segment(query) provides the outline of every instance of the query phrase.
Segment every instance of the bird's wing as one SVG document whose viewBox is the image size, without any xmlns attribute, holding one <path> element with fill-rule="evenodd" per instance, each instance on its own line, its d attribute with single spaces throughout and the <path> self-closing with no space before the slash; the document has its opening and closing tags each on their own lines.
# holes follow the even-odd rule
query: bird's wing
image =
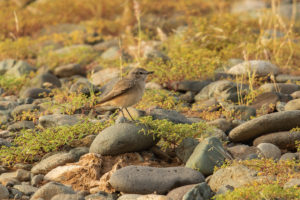
<svg viewBox="0 0 300 200">
<path fill-rule="evenodd" d="M 110 100 L 122 94 L 126 91 L 133 87 L 134 86 L 136 81 L 129 79 L 124 78 L 116 83 L 111 91 L 98 102 L 100 104 Z"/>
</svg>

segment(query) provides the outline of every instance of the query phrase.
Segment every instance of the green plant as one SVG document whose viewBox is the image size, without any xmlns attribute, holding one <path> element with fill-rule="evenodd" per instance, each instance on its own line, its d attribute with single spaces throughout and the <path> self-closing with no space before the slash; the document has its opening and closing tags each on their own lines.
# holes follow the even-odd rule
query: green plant
<svg viewBox="0 0 300 200">
<path fill-rule="evenodd" d="M 112 124 L 112 119 L 105 122 L 98 122 L 94 123 L 87 120 L 82 119 L 82 121 L 77 124 L 70 126 L 69 125 L 53 127 L 44 129 L 36 129 L 22 130 L 14 140 L 11 147 L 2 146 L 0 150 L 0 163 L 8 165 L 12 165 L 17 162 L 31 162 L 35 160 L 39 160 L 43 155 L 49 152 L 60 150 L 68 146 L 70 146 L 73 141 L 81 139 L 88 135 L 96 134 L 105 128 Z"/>
<path fill-rule="evenodd" d="M 5 93 L 9 95 L 10 94 L 17 94 L 26 83 L 28 83 L 29 79 L 27 76 L 17 77 L 12 76 L 8 75 L 0 75 L 0 87 L 4 89 Z"/>
<path fill-rule="evenodd" d="M 271 199 L 278 199 L 291 200 L 295 200 L 299 198 L 300 194 L 300 190 L 296 188 L 289 188 L 285 189 L 279 185 L 275 183 L 274 184 L 270 184 L 252 185 L 239 188 L 235 188 L 234 191 L 225 193 L 221 195 L 217 195 L 213 198 L 216 200 L 252 200 Z"/>
<path fill-rule="evenodd" d="M 151 116 L 145 116 L 147 117 L 142 117 L 138 119 L 138 124 L 142 124 L 146 126 L 148 131 L 148 134 L 153 135 L 154 138 L 159 138 L 161 139 L 158 145 L 165 149 L 169 148 L 173 148 L 177 145 L 184 139 L 189 137 L 196 138 L 201 138 L 206 137 L 205 132 L 210 128 L 205 122 L 201 122 L 190 124 L 176 124 L 165 119 L 161 120 L 156 119 L 155 121 Z"/>
<path fill-rule="evenodd" d="M 139 109 L 143 109 L 155 106 L 157 106 L 161 108 L 168 109 L 182 110 L 183 106 L 183 102 L 178 99 L 178 97 L 176 97 L 177 93 L 168 91 L 167 90 L 149 89 L 150 90 L 147 89 L 144 94 L 143 98 L 142 99 L 137 105 L 136 107 Z"/>
</svg>

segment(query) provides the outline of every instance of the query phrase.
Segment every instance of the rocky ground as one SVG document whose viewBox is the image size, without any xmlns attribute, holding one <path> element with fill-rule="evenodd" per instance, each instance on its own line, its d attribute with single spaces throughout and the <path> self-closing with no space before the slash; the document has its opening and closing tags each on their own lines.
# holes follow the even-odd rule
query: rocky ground
<svg viewBox="0 0 300 200">
<path fill-rule="evenodd" d="M 150 64 L 155 58 L 165 63 L 173 61 L 163 49 L 164 43 L 172 35 L 179 36 L 185 27 L 180 20 L 174 19 L 172 32 L 164 33 L 161 29 L 157 29 L 159 40 L 142 41 L 140 45 L 121 48 L 117 37 L 108 37 L 99 39 L 97 35 L 92 35 L 93 41 L 85 40 L 84 44 L 63 45 L 59 42 L 47 39 L 43 42 L 56 45 L 52 52 L 32 58 L 21 59 L 8 57 L 0 61 L 1 86 L 0 111 L 0 199 L 63 200 L 144 200 L 148 199 L 167 200 L 236 199 L 300 199 L 300 65 L 295 61 L 288 70 L 268 57 L 278 55 L 262 50 L 265 59 L 245 56 L 230 57 L 226 62 L 220 62 L 222 68 L 214 68 L 211 76 L 198 78 L 191 76 L 195 67 L 185 75 L 184 70 L 177 72 L 173 68 L 160 71 L 160 65 L 154 66 Z M 132 121 L 120 115 L 114 107 L 94 107 L 97 101 L 108 92 L 120 77 L 121 67 L 124 73 L 136 66 L 153 69 L 157 75 L 150 76 L 146 88 L 145 96 L 139 104 L 128 109 L 136 121 Z M 271 7 L 264 1 L 236 1 L 230 8 L 230 13 L 249 12 L 256 21 L 256 10 Z M 65 32 L 69 33 L 82 27 L 78 24 L 49 25 L 50 34 Z M 300 2 L 283 1 L 280 13 L 288 18 L 290 8 L 299 8 Z M 120 54 L 125 66 L 110 67 L 97 65 L 91 61 L 99 57 L 113 66 L 113 62 L 119 61 Z M 37 1 L 14 1 L 23 8 L 35 12 L 34 5 Z M 265 42 L 281 38 L 284 33 L 271 31 L 271 36 L 262 36 Z M 141 57 L 134 60 L 136 51 L 141 51 Z M 197 41 L 202 33 L 197 33 L 193 39 Z M 293 43 L 299 44 L 296 33 Z M 169 73 L 174 76 L 174 80 L 170 81 Z M 299 13 L 294 17 L 299 21 Z"/>
</svg>

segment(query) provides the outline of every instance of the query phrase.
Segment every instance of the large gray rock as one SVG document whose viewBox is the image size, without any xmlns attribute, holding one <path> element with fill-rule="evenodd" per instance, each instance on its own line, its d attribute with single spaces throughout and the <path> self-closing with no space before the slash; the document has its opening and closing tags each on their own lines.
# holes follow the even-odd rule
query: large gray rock
<svg viewBox="0 0 300 200">
<path fill-rule="evenodd" d="M 295 82 L 300 81 L 300 76 L 296 76 L 285 74 L 281 74 L 276 76 L 276 81 L 279 82 L 283 83 L 285 82 L 292 81 L 290 82 Z"/>
<path fill-rule="evenodd" d="M 167 196 L 171 198 L 173 200 L 182 200 L 183 196 L 195 186 L 197 184 L 190 184 L 192 185 L 187 185 L 179 187 L 178 187 L 174 189 L 169 192 L 168 192 Z"/>
<path fill-rule="evenodd" d="M 213 193 L 210 188 L 207 184 L 206 182 L 198 184 L 195 186 L 183 196 L 182 200 L 193 200 L 197 199 L 198 200 L 202 200 L 211 199 L 213 195 Z"/>
<path fill-rule="evenodd" d="M 54 71 L 54 75 L 58 76 L 59 77 L 70 77 L 74 75 L 80 75 L 84 76 L 86 72 L 85 71 L 84 67 L 78 64 L 66 64 L 68 65 L 64 65 L 56 67 Z"/>
<path fill-rule="evenodd" d="M 23 129 L 34 129 L 35 126 L 33 122 L 31 121 L 18 121 L 20 122 L 16 122 L 8 126 L 7 130 L 10 131 L 14 132 L 15 131 L 19 131 Z"/>
<path fill-rule="evenodd" d="M 245 121 L 250 119 L 251 117 L 255 117 L 256 115 L 256 110 L 253 108 L 248 106 L 242 105 L 235 105 L 231 106 L 227 107 L 229 108 L 225 108 L 225 110 L 231 113 L 232 113 L 233 116 L 236 116 L 234 117 Z"/>
<path fill-rule="evenodd" d="M 273 144 L 269 143 L 259 143 L 261 144 L 257 145 L 257 148 L 260 149 L 262 156 L 268 159 L 270 158 L 273 159 L 279 160 L 281 156 L 281 152 L 279 148 Z"/>
<path fill-rule="evenodd" d="M 257 146 L 258 145 L 261 143 L 271 143 L 275 145 L 281 149 L 291 150 L 295 150 L 296 149 L 296 145 L 295 142 L 299 140 L 300 140 L 300 132 L 298 131 L 299 132 L 282 131 L 284 132 L 279 132 L 271 133 L 258 137 L 253 141 L 253 145 Z"/>
<path fill-rule="evenodd" d="M 191 124 L 191 121 L 190 121 L 183 115 L 174 110 L 168 110 L 157 108 L 152 110 L 151 110 L 149 114 L 153 117 L 154 121 L 156 119 L 161 119 L 159 120 L 166 119 L 174 123 L 186 123 Z"/>
<path fill-rule="evenodd" d="M 251 158 L 254 154 L 257 159 L 259 154 L 260 154 L 260 150 L 256 147 L 246 145 L 242 144 L 238 145 L 236 145 L 232 147 L 228 147 L 227 149 L 229 153 L 233 156 L 234 159 L 241 160 L 251 159 Z"/>
<path fill-rule="evenodd" d="M 285 112 L 281 112 L 264 115 L 244 123 L 230 131 L 229 136 L 230 140 L 235 142 L 246 141 L 255 138 L 264 134 L 270 133 L 278 131 L 288 131 L 295 127 L 300 126 L 300 111 L 283 111 Z"/>
<path fill-rule="evenodd" d="M 55 154 L 41 161 L 31 169 L 31 172 L 34 174 L 45 174 L 51 170 L 59 166 L 61 166 L 67 163 L 77 162 L 76 161 L 80 158 L 75 154 L 61 152 L 56 154 Z"/>
<path fill-rule="evenodd" d="M 9 70 L 8 68 L 5 74 L 6 75 L 10 75 L 16 77 L 21 77 L 28 74 L 33 71 L 34 71 L 34 68 L 26 62 L 21 60 L 17 61 L 14 61 L 12 66 L 10 66 Z"/>
<path fill-rule="evenodd" d="M 98 134 L 91 145 L 90 149 L 90 153 L 97 153 L 103 155 L 116 155 L 129 152 L 133 152 L 140 151 L 148 149 L 154 145 L 158 142 L 153 139 L 153 135 L 144 134 L 144 131 L 148 130 L 144 127 L 129 123 L 119 123 L 121 124 L 116 124 L 103 130 L 102 132 Z"/>
<path fill-rule="evenodd" d="M 0 75 L 3 75 L 4 74 L 15 65 L 16 61 L 16 60 L 11 59 L 7 59 L 0 62 Z"/>
<path fill-rule="evenodd" d="M 30 85 L 32 87 L 45 88 L 59 88 L 61 87 L 61 83 L 59 79 L 57 77 L 50 73 L 46 72 L 38 75 L 31 80 Z"/>
<path fill-rule="evenodd" d="M 28 195 L 28 196 L 33 194 L 34 193 L 39 189 L 37 188 L 29 185 L 23 184 L 19 185 L 14 185 L 14 188 L 26 195 Z"/>
<path fill-rule="evenodd" d="M 243 75 L 247 76 L 250 72 L 250 74 L 254 74 L 257 76 L 266 76 L 271 74 L 276 75 L 277 75 L 279 71 L 278 67 L 271 63 L 267 61 L 259 60 L 249 60 L 251 61 L 246 61 L 242 63 L 236 65 L 230 68 L 228 71 L 229 74 L 239 75 Z"/>
<path fill-rule="evenodd" d="M 186 92 L 188 91 L 197 92 L 201 91 L 205 86 L 211 83 L 210 81 L 194 81 L 186 80 L 184 81 L 172 82 L 171 86 L 173 90 L 181 91 Z"/>
<path fill-rule="evenodd" d="M 251 107 L 252 107 L 264 113 L 270 113 L 274 111 L 275 110 L 275 106 L 277 103 L 278 102 L 287 102 L 292 99 L 290 95 L 283 94 L 276 92 L 266 92 L 257 96 L 253 102 L 252 101 Z"/>
<path fill-rule="evenodd" d="M 295 99 L 290 101 L 284 106 L 284 110 L 288 111 L 293 110 L 300 110 L 300 99 Z"/>
<path fill-rule="evenodd" d="M 20 105 L 16 107 L 12 110 L 11 115 L 15 117 L 15 116 L 20 115 L 24 112 L 32 112 L 40 109 L 40 107 L 32 104 L 22 104 L 24 105 Z"/>
<path fill-rule="evenodd" d="M 177 167 L 159 168 L 143 166 L 127 166 L 116 171 L 111 177 L 109 181 L 113 188 L 119 191 L 127 193 L 144 194 L 152 194 L 150 193 L 164 194 L 176 187 L 179 187 L 185 185 L 199 183 L 204 182 L 204 176 L 199 172 L 192 169 L 187 168 L 183 167 Z"/>
<path fill-rule="evenodd" d="M 17 102 L 13 101 L 9 101 L 3 100 L 5 101 L 0 101 L 0 110 L 11 110 L 13 109 L 18 105 Z"/>
<path fill-rule="evenodd" d="M 209 184 L 210 188 L 215 192 L 217 191 L 223 186 L 229 185 L 235 188 L 236 188 L 249 184 L 254 181 L 257 180 L 257 173 L 259 172 L 250 169 L 242 165 L 238 165 L 236 166 L 232 166 L 224 168 L 222 168 L 216 171 L 211 177 L 208 184 Z"/>
<path fill-rule="evenodd" d="M 199 143 L 199 141 L 193 138 L 184 138 L 181 143 L 176 147 L 175 152 L 178 158 L 184 162 L 185 163 L 186 163 L 190 156 L 193 152 L 196 147 Z"/>
<path fill-rule="evenodd" d="M 69 115 L 55 114 L 53 115 L 47 115 L 39 117 L 39 125 L 44 128 L 54 127 L 55 126 L 70 125 L 74 125 L 80 122 L 80 117 L 76 115 Z"/>
<path fill-rule="evenodd" d="M 50 93 L 52 91 L 47 89 L 41 88 L 29 88 L 27 89 L 23 91 L 22 91 L 20 96 L 23 98 L 31 98 L 35 99 L 47 97 Z"/>
<path fill-rule="evenodd" d="M 237 102 L 239 97 L 238 91 L 238 87 L 240 89 L 239 94 L 240 92 L 243 96 L 247 91 L 248 87 L 244 85 L 239 85 L 239 87 L 236 83 L 226 80 L 220 80 L 211 83 L 203 88 L 195 97 L 195 101 L 201 101 L 206 100 L 213 97 L 219 100 L 227 100 L 235 102 Z"/>
<path fill-rule="evenodd" d="M 6 187 L 1 184 L 0 185 L 0 199 L 8 199 L 9 197 L 9 193 Z"/>
<path fill-rule="evenodd" d="M 37 200 L 42 199 L 47 200 L 51 200 L 52 198 L 53 197 L 58 194 L 75 194 L 75 193 L 71 187 L 68 187 L 59 183 L 51 182 L 49 182 L 38 189 L 33 195 L 30 200 Z"/>
<path fill-rule="evenodd" d="M 223 118 L 219 118 L 219 119 L 214 120 L 207 123 L 208 125 L 213 126 L 214 126 L 219 129 L 225 132 L 229 131 L 231 129 L 232 125 L 232 123 L 227 120 Z"/>
<path fill-rule="evenodd" d="M 91 83 L 95 85 L 104 85 L 102 84 L 106 83 L 111 80 L 116 78 L 119 79 L 120 75 L 120 69 L 116 68 L 106 68 L 104 69 L 92 74 L 91 79 Z"/>
<path fill-rule="evenodd" d="M 226 158 L 227 158 L 227 154 L 223 147 L 221 142 L 220 141 L 220 140 L 215 137 L 209 137 L 204 140 L 197 145 L 192 154 L 188 160 L 186 164 L 186 167 L 198 170 L 202 173 L 207 176 L 212 174 L 215 166 L 221 166 Z"/>
<path fill-rule="evenodd" d="M 85 199 L 82 195 L 76 194 L 59 194 L 55 195 L 55 196 L 50 199 L 52 200 L 85 200 Z"/>
<path fill-rule="evenodd" d="M 261 90 L 265 92 L 279 92 L 285 94 L 291 94 L 296 91 L 300 90 L 300 85 L 295 84 L 279 83 L 273 84 L 275 83 L 265 83 L 259 87 L 259 90 Z"/>
</svg>

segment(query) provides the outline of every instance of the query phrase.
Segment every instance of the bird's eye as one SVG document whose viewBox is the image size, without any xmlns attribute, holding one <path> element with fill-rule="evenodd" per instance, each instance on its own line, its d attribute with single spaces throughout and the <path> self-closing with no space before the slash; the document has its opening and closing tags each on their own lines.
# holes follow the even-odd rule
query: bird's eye
<svg viewBox="0 0 300 200">
<path fill-rule="evenodd" d="M 143 72 L 139 72 L 139 74 L 143 74 Z"/>
</svg>

